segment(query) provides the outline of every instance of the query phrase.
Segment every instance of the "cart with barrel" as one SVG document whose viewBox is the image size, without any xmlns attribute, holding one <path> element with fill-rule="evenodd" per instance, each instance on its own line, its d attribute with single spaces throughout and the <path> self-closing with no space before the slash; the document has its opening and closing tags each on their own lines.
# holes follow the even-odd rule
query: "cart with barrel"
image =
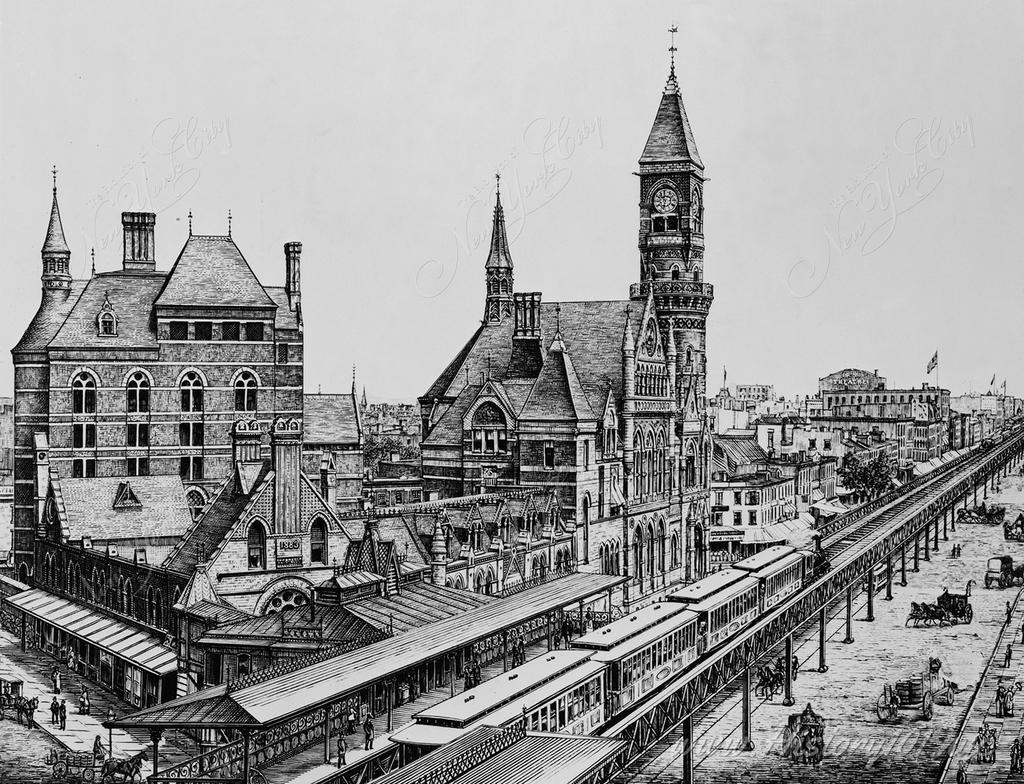
<svg viewBox="0 0 1024 784">
<path fill-rule="evenodd" d="M 880 721 L 898 721 L 900 710 L 908 710 L 919 711 L 922 719 L 927 721 L 932 718 L 935 704 L 949 706 L 955 703 L 957 685 L 941 675 L 941 662 L 934 658 L 929 661 L 929 671 L 921 675 L 884 685 L 882 693 L 876 703 L 876 712 Z"/>
</svg>

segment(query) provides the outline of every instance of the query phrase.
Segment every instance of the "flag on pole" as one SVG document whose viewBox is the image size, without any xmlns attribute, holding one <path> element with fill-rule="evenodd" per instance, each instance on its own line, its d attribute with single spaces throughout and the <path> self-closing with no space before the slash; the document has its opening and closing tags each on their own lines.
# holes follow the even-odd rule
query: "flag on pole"
<svg viewBox="0 0 1024 784">
<path fill-rule="evenodd" d="M 934 354 L 927 364 L 926 374 L 930 374 L 937 366 L 938 360 L 938 351 L 936 350 Z"/>
<path fill-rule="evenodd" d="M 990 382 L 990 388 L 994 387 L 996 379 L 996 374 L 994 373 Z"/>
</svg>

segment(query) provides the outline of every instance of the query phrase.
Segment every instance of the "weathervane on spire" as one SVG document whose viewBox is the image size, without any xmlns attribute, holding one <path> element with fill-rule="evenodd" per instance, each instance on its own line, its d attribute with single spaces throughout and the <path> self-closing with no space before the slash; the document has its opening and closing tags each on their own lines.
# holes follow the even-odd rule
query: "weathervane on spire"
<svg viewBox="0 0 1024 784">
<path fill-rule="evenodd" d="M 191 237 L 193 233 L 193 214 L 191 210 L 189 210 L 188 215 L 188 220 L 189 236 Z"/>
<path fill-rule="evenodd" d="M 228 237 L 231 237 L 232 228 L 231 223 L 232 225 L 232 216 L 231 211 L 229 208 L 228 215 Z"/>
<path fill-rule="evenodd" d="M 91 250 L 91 277 L 95 277 L 96 272 L 95 259 L 95 250 L 93 247 Z"/>
<path fill-rule="evenodd" d="M 56 193 L 57 187 L 56 183 L 57 181 L 57 175 L 58 171 L 55 165 L 52 167 L 53 189 L 54 193 Z"/>
<path fill-rule="evenodd" d="M 678 26 L 674 24 L 667 30 L 670 32 L 671 42 L 669 49 L 670 55 L 670 77 L 674 77 L 674 56 L 677 49 L 674 43 L 674 37 L 678 30 Z"/>
</svg>

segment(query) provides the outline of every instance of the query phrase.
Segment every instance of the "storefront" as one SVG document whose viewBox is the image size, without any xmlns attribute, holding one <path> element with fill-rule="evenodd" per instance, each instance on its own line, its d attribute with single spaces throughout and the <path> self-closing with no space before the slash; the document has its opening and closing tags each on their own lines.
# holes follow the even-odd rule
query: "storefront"
<svg viewBox="0 0 1024 784">
<path fill-rule="evenodd" d="M 99 684 L 135 707 L 148 707 L 176 697 L 177 658 L 175 652 L 166 646 L 155 636 L 96 610 L 39 589 L 31 589 L 5 599 L 12 609 L 24 614 L 28 645 L 36 647 L 66 664 L 70 653 L 74 654 L 75 668 L 79 674 Z"/>
</svg>

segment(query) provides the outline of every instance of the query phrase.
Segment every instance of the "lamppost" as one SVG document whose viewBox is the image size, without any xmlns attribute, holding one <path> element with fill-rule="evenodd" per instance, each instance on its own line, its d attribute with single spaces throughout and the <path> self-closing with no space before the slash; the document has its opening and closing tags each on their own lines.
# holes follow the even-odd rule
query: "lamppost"
<svg viewBox="0 0 1024 784">
<path fill-rule="evenodd" d="M 110 758 L 113 759 L 113 753 L 112 736 L 113 730 L 112 723 L 117 718 L 113 706 L 109 706 L 106 717 L 108 724 L 108 753 Z"/>
</svg>

